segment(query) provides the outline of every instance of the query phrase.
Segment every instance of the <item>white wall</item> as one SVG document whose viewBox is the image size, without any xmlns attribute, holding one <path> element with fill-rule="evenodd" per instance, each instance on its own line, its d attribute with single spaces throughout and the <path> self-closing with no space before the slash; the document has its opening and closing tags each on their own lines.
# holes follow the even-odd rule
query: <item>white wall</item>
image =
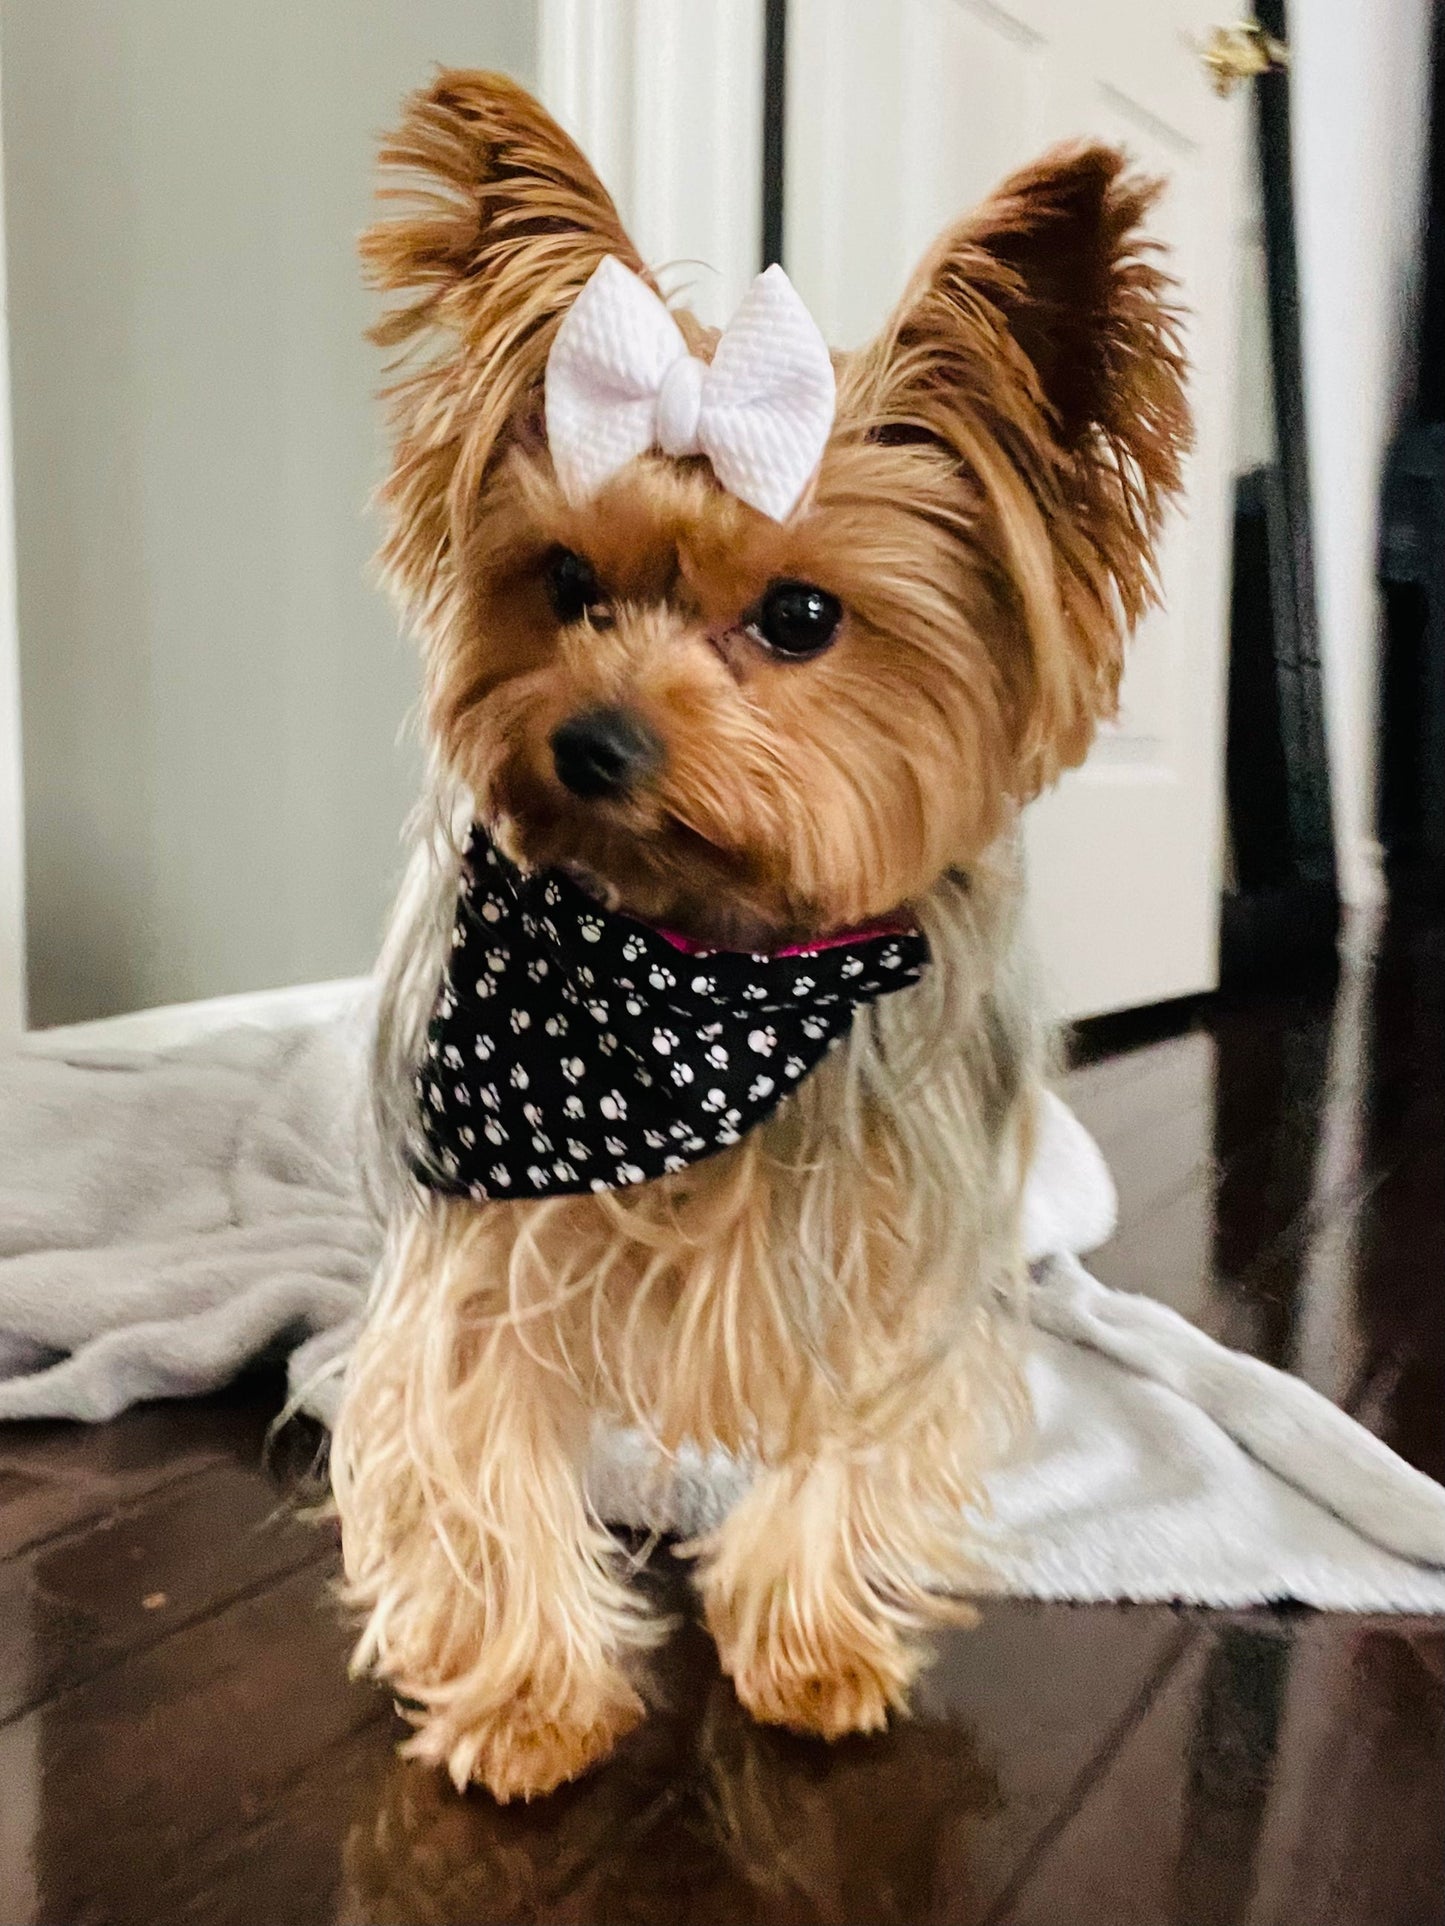
<svg viewBox="0 0 1445 1926">
<path fill-rule="evenodd" d="M 1319 613 L 1341 889 L 1349 906 L 1368 906 L 1378 899 L 1382 883 L 1375 831 L 1376 731 L 1380 609 L 1375 583 L 1378 512 L 1384 453 L 1398 411 L 1418 272 L 1422 169 L 1427 128 L 1430 0 L 1292 0 L 1290 16 L 1295 181 Z"/>
<path fill-rule="evenodd" d="M 19 658 L 16 632 L 13 505 L 5 252 L 3 134 L 0 129 L 0 1049 L 21 1032 L 25 1024 L 22 772 L 19 697 Z"/>
<path fill-rule="evenodd" d="M 379 356 L 361 340 L 368 310 L 355 263 L 354 235 L 369 215 L 376 137 L 435 61 L 503 66 L 531 78 L 537 51 L 532 0 L 0 0 L 23 733 L 31 1022 L 45 1023 L 366 969 L 396 866 L 396 830 L 415 786 L 414 760 L 396 742 L 415 685 L 412 660 L 366 570 L 375 535 L 364 505 L 380 465 Z M 6 692 L 0 687 L 0 789 L 5 775 Z"/>
</svg>

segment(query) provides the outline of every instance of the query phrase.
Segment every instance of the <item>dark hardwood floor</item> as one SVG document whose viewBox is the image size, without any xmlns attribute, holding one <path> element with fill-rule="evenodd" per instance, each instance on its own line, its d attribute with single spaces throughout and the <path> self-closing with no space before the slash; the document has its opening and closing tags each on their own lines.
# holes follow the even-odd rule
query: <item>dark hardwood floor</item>
<svg viewBox="0 0 1445 1926">
<path fill-rule="evenodd" d="M 532 1808 L 502 1810 L 393 1758 L 397 1726 L 382 1694 L 345 1680 L 346 1639 L 329 1601 L 333 1540 L 289 1509 L 303 1438 L 261 1466 L 279 1383 L 261 1375 L 202 1405 L 146 1408 L 103 1428 L 29 1426 L 0 1431 L 0 1926 L 446 1922 L 1011 1922 L 1013 1926 L 1426 1926 L 1445 1918 L 1445 1621 L 991 1603 L 976 1631 L 942 1638 L 915 1717 L 879 1739 L 825 1747 L 756 1728 L 740 1713 L 701 1633 L 687 1626 L 662 1659 L 660 1711 L 604 1771 Z M 1427 918 L 1393 931 L 1372 978 L 1103 1026 L 1085 1037 L 1066 1092 L 1107 1150 L 1122 1189 L 1121 1231 L 1092 1264 L 1106 1283 L 1161 1295 L 1225 1340 L 1302 1374 L 1435 1477 L 1445 1476 L 1445 933 Z M 664 1557 L 648 1581 L 686 1599 Z"/>
</svg>

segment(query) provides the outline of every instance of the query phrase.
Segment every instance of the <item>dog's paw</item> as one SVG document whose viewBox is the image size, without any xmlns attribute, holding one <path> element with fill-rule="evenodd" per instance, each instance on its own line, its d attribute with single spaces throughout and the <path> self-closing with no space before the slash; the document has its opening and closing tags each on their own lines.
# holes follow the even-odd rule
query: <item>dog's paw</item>
<svg viewBox="0 0 1445 1926">
<path fill-rule="evenodd" d="M 783 1726 L 797 1733 L 834 1740 L 848 1734 L 876 1732 L 885 1728 L 891 1711 L 906 1711 L 909 1686 L 919 1666 L 918 1654 L 902 1640 L 881 1629 L 867 1644 L 839 1645 L 832 1649 L 811 1649 L 805 1654 L 789 1651 L 785 1642 L 765 1643 L 745 1653 L 719 1643 L 719 1657 L 744 1708 L 760 1723 Z"/>
<path fill-rule="evenodd" d="M 541 1797 L 603 1762 L 619 1741 L 643 1719 L 645 1707 L 637 1694 L 627 1687 L 606 1698 L 593 1712 L 574 1718 L 543 1715 L 523 1698 L 459 1731 L 445 1719 L 433 1718 L 422 1725 L 403 1749 L 408 1756 L 444 1767 L 460 1791 L 470 1782 L 484 1786 L 500 1804 Z"/>
<path fill-rule="evenodd" d="M 782 1676 L 761 1665 L 734 1675 L 734 1686 L 741 1703 L 757 1722 L 781 1726 L 800 1734 L 834 1740 L 851 1733 L 871 1733 L 885 1729 L 891 1709 L 903 1709 L 906 1696 L 887 1676 L 864 1664 L 853 1663 L 826 1674 L 801 1672 Z"/>
</svg>

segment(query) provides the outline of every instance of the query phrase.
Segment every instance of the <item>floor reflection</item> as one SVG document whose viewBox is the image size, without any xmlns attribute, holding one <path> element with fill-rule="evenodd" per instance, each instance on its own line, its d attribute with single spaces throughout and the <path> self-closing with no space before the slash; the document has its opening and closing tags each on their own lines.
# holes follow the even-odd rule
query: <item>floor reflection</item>
<svg viewBox="0 0 1445 1926">
<path fill-rule="evenodd" d="M 345 1846 L 341 1926 L 528 1920 L 706 1922 L 862 1921 L 913 1926 L 973 1916 L 968 1851 L 971 1826 L 997 1799 L 996 1786 L 958 1725 L 922 1720 L 901 1723 L 883 1737 L 828 1746 L 753 1725 L 717 1671 L 703 1633 L 688 1626 L 669 1660 L 668 1703 L 593 1777 L 533 1806 L 500 1808 L 482 1793 L 456 1794 L 442 1776 L 397 1762 L 358 1814 Z"/>
<path fill-rule="evenodd" d="M 1337 979 L 1180 1014 L 1181 1030 L 1090 1061 L 1090 1039 L 1064 1090 L 1098 1138 L 1120 1182 L 1119 1233 L 1090 1263 L 1104 1283 L 1159 1297 L 1223 1342 L 1297 1373 L 1434 1476 L 1445 1476 L 1445 1402 L 1437 1396 L 1445 1364 L 1445 1058 L 1445 942 L 1438 929 L 1401 918 L 1379 948 L 1348 954 Z"/>
</svg>

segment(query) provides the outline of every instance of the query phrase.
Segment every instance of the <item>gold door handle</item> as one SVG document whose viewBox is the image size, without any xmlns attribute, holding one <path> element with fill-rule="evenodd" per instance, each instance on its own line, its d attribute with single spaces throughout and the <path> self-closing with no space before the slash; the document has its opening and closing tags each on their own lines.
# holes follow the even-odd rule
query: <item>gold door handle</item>
<svg viewBox="0 0 1445 1926">
<path fill-rule="evenodd" d="M 1230 27 L 1216 27 L 1205 45 L 1197 50 L 1217 96 L 1228 98 L 1240 82 L 1288 67 L 1289 46 L 1267 33 L 1257 22 L 1245 21 Z"/>
</svg>

